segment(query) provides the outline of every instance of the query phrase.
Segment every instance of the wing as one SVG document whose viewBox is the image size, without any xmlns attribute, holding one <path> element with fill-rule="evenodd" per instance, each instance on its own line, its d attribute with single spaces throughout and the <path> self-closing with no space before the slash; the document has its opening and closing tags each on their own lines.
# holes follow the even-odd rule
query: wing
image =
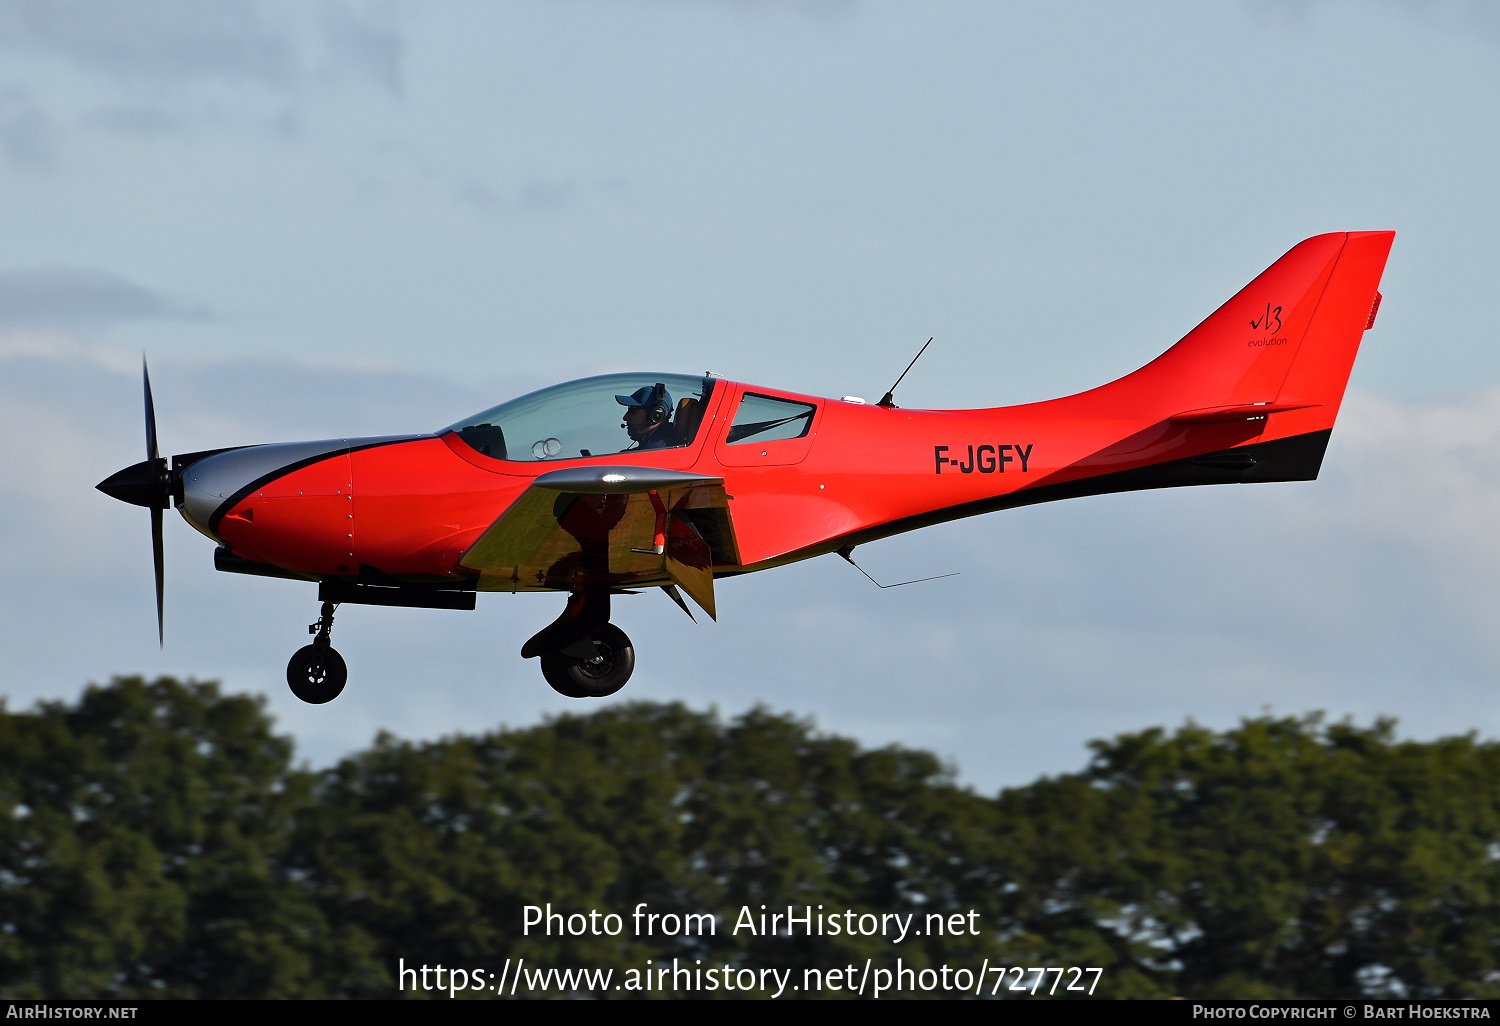
<svg viewBox="0 0 1500 1026">
<path fill-rule="evenodd" d="M 711 616 L 715 616 L 713 567 L 739 565 L 739 553 L 722 478 L 638 466 L 587 466 L 556 471 L 539 476 L 460 559 L 461 566 L 480 572 L 479 590 L 571 590 L 604 584 L 619 588 L 676 584 Z"/>
</svg>

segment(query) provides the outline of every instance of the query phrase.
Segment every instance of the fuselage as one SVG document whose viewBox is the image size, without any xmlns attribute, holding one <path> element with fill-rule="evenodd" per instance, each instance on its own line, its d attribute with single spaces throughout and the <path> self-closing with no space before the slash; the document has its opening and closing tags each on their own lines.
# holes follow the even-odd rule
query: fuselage
<svg viewBox="0 0 1500 1026">
<path fill-rule="evenodd" d="M 944 411 L 914 410 L 815 397 L 703 376 L 634 374 L 583 379 L 520 397 L 432 435 L 249 447 L 186 462 L 177 477 L 180 510 L 241 560 L 316 579 L 381 576 L 406 584 L 553 589 L 569 586 L 559 579 L 499 582 L 464 566 L 464 554 L 539 477 L 556 470 L 594 465 L 653 468 L 722 479 L 735 543 L 714 550 L 714 575 L 753 571 L 949 519 L 1032 502 L 1132 489 L 1237 482 L 1315 479 L 1363 333 L 1374 324 L 1379 284 L 1393 232 L 1351 232 L 1318 236 L 1300 243 L 1153 362 L 1116 381 L 1062 399 L 1005 408 Z M 618 420 L 643 402 L 671 427 L 669 447 L 633 449 Z M 101 485 L 128 502 L 159 493 L 138 466 Z"/>
<path fill-rule="evenodd" d="M 1327 409 L 1183 424 L 1170 419 L 1177 411 L 1137 400 L 1110 410 L 1089 394 L 1010 408 L 946 411 L 910 410 L 826 399 L 729 381 L 716 381 L 693 443 L 679 447 L 520 462 L 485 456 L 453 429 L 429 435 L 252 446 L 199 459 L 183 470 L 180 512 L 199 530 L 227 546 L 236 556 L 314 578 L 359 577 L 362 567 L 414 584 L 458 583 L 476 576 L 459 564 L 465 552 L 539 475 L 570 466 L 641 465 L 724 478 L 738 543 L 739 563 L 715 567 L 716 575 L 752 571 L 949 519 L 1049 498 L 1116 488 L 1087 486 L 1079 493 L 1077 484 L 1242 446 L 1315 433 L 1332 419 Z M 728 441 L 733 415 L 746 393 L 814 406 L 806 435 L 762 442 Z M 1233 464 L 1197 468 L 1193 483 L 1241 480 L 1253 469 Z"/>
</svg>

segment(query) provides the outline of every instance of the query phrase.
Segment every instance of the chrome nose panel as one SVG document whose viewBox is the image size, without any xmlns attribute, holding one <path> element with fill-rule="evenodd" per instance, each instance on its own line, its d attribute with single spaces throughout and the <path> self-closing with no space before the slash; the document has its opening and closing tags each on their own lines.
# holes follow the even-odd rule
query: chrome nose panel
<svg viewBox="0 0 1500 1026">
<path fill-rule="evenodd" d="M 192 463 L 181 472 L 182 499 L 177 507 L 187 521 L 205 535 L 220 541 L 213 529 L 217 526 L 215 514 L 255 487 L 294 469 L 348 451 L 349 445 L 344 438 L 316 441 L 256 445 L 224 452 Z"/>
</svg>

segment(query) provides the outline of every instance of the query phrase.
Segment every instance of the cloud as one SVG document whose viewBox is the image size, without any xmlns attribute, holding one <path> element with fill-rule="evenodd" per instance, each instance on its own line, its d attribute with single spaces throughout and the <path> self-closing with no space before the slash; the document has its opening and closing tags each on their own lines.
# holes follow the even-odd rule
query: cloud
<svg viewBox="0 0 1500 1026">
<path fill-rule="evenodd" d="M 119 275 L 103 270 L 59 267 L 24 269 L 0 273 L 0 328 L 79 327 L 96 327 L 127 320 L 202 316 L 202 312 L 190 310 L 156 292 L 138 285 Z"/>
<path fill-rule="evenodd" d="M 1500 43 L 1500 6 L 1490 0 L 1385 0 L 1381 6 L 1437 28 L 1481 36 L 1493 43 Z M 1257 17 L 1285 24 L 1303 24 L 1315 9 L 1333 6 L 1332 0 L 1243 0 L 1245 8 Z M 1362 11 L 1369 10 L 1372 4 L 1349 5 L 1345 0 L 1338 0 L 1340 6 L 1355 6 Z"/>
<path fill-rule="evenodd" d="M 857 0 L 713 0 L 718 4 L 732 8 L 744 14 L 758 14 L 787 11 L 813 20 L 826 21 L 841 20 L 852 16 L 859 6 Z"/>
<path fill-rule="evenodd" d="M 55 165 L 55 140 L 50 120 L 47 115 L 33 100 L 30 93 L 18 85 L 0 86 L 0 146 L 10 163 L 18 169 L 32 171 L 50 170 Z"/>
<path fill-rule="evenodd" d="M 7 49 L 42 53 L 63 58 L 83 67 L 124 78 L 184 79 L 202 77 L 254 80 L 282 88 L 294 80 L 299 62 L 291 33 L 262 4 L 241 0 L 0 0 L 0 38 Z"/>
<path fill-rule="evenodd" d="M 525 184 L 520 190 L 519 203 L 522 210 L 528 212 L 558 212 L 569 206 L 575 199 L 578 190 L 575 182 L 563 180 L 535 180 Z"/>
<path fill-rule="evenodd" d="M 188 119 L 165 109 L 151 106 L 107 106 L 90 111 L 81 118 L 83 126 L 117 134 L 145 137 L 177 134 L 188 127 Z"/>
<path fill-rule="evenodd" d="M 327 0 L 320 9 L 320 25 L 326 53 L 326 66 L 333 75 L 348 73 L 364 76 L 384 86 L 394 95 L 401 95 L 401 70 L 404 42 L 387 21 L 369 12 L 361 14 L 345 3 Z"/>
<path fill-rule="evenodd" d="M 492 188 L 478 179 L 468 178 L 456 182 L 456 194 L 459 199 L 484 209 L 491 210 L 499 208 L 503 203 L 502 197 Z"/>
<path fill-rule="evenodd" d="M 1482 35 L 1492 42 L 1500 43 L 1500 8 L 1491 0 L 1387 0 L 1395 7 L 1408 15 L 1441 28 Z"/>
<path fill-rule="evenodd" d="M 330 74 L 352 73 L 399 92 L 402 40 L 385 18 L 372 10 L 330 0 L 316 8 L 258 0 L 0 0 L 0 48 L 15 52 L 47 55 L 117 79 L 171 83 L 199 79 L 253 82 L 278 91 L 298 87 L 315 65 Z M 314 52 L 321 46 L 321 62 Z"/>
<path fill-rule="evenodd" d="M 622 178 L 606 179 L 587 190 L 575 180 L 540 178 L 527 181 L 514 191 L 505 193 L 477 178 L 459 178 L 454 185 L 454 193 L 458 199 L 488 211 L 518 211 L 524 214 L 556 214 L 574 207 L 588 197 L 604 196 L 617 202 L 624 194 L 629 184 Z"/>
</svg>

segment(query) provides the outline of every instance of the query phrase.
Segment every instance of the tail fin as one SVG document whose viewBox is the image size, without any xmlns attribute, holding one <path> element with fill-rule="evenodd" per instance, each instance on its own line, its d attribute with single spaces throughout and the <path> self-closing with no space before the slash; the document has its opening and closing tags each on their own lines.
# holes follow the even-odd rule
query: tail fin
<svg viewBox="0 0 1500 1026">
<path fill-rule="evenodd" d="M 1073 399 L 1086 399 L 1092 412 L 1137 417 L 1144 413 L 1187 422 L 1240 419 L 1261 413 L 1277 413 L 1275 419 L 1300 432 L 1332 428 L 1363 332 L 1372 325 L 1378 298 L 1377 289 L 1394 236 L 1394 231 L 1330 233 L 1302 241 L 1161 356 L 1132 374 Z M 1285 434 L 1279 422 L 1273 434 Z"/>
<path fill-rule="evenodd" d="M 1377 289 L 1395 236 L 1394 231 L 1349 232 L 1342 252 L 1297 355 L 1292 362 L 1276 399 L 1277 404 L 1316 404 L 1326 427 L 1331 427 L 1342 400 L 1363 333 L 1373 326 L 1381 297 Z"/>
</svg>

